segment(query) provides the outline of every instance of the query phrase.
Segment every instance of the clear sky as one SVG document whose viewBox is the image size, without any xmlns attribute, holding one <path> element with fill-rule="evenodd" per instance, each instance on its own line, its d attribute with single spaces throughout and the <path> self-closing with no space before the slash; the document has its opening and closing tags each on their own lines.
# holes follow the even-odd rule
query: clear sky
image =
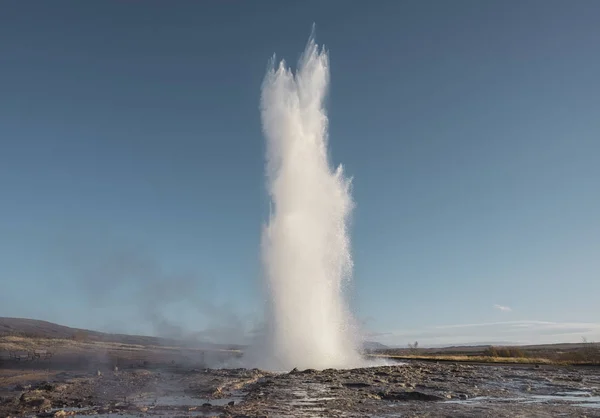
<svg viewBox="0 0 600 418">
<path fill-rule="evenodd" d="M 165 333 L 169 330 L 224 332 L 246 327 L 262 316 L 260 233 L 268 213 L 259 107 L 260 87 L 269 59 L 275 53 L 295 66 L 315 21 L 317 38 L 330 52 L 332 82 L 328 101 L 331 159 L 353 177 L 354 212 L 352 226 L 355 272 L 351 290 L 354 312 L 379 342 L 402 345 L 417 340 L 423 345 L 499 341 L 523 343 L 600 340 L 600 3 L 596 1 L 261 1 L 29 2 L 3 1 L 0 24 L 0 315 L 45 319 L 73 326 L 137 333 Z"/>
</svg>

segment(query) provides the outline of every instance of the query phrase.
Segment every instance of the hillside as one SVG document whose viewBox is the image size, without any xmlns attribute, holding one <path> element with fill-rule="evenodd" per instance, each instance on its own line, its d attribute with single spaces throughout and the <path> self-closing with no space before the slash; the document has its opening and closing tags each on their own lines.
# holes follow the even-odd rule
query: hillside
<svg viewBox="0 0 600 418">
<path fill-rule="evenodd" d="M 147 336 L 106 333 L 85 329 L 73 328 L 41 320 L 20 318 L 0 317 L 0 337 L 9 336 L 15 336 L 33 338 L 60 339 L 76 339 L 90 341 L 106 342 L 147 346 L 188 346 L 198 348 L 216 349 L 223 348 L 233 348 L 238 349 L 242 346 L 217 344 L 196 340 L 179 340 Z"/>
</svg>

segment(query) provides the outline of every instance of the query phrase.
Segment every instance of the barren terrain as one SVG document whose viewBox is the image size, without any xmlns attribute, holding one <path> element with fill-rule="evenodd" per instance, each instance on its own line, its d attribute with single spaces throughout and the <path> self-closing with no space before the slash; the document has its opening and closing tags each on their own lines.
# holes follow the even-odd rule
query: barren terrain
<svg viewBox="0 0 600 418">
<path fill-rule="evenodd" d="M 600 369 L 596 366 L 541 364 L 485 364 L 438 361 L 409 360 L 402 363 L 388 359 L 390 365 L 350 370 L 288 370 L 276 373 L 254 369 L 218 368 L 218 364 L 232 364 L 242 353 L 234 350 L 135 344 L 126 344 L 104 338 L 94 341 L 78 341 L 78 337 L 45 338 L 5 335 L 0 338 L 0 416 L 29 417 L 69 416 L 130 417 L 134 416 L 311 417 L 554 417 L 600 417 Z"/>
</svg>

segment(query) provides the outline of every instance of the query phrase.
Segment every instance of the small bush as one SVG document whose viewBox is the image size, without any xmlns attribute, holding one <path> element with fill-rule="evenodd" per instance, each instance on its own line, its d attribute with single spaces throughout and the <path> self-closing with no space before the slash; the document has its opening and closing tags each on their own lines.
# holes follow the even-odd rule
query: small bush
<svg viewBox="0 0 600 418">
<path fill-rule="evenodd" d="M 523 358 L 527 357 L 526 353 L 520 348 L 516 347 L 502 347 L 490 346 L 485 350 L 484 355 L 491 357 L 516 358 Z"/>
<path fill-rule="evenodd" d="M 419 345 L 418 341 L 416 341 L 412 344 L 409 343 L 408 346 L 409 352 L 413 354 L 417 354 L 418 352 L 418 345 Z"/>
<path fill-rule="evenodd" d="M 73 337 L 72 337 L 74 341 L 80 342 L 84 342 L 88 340 L 88 336 L 86 332 L 81 330 L 79 330 L 74 333 Z"/>
<path fill-rule="evenodd" d="M 585 338 L 583 339 L 584 347 L 582 350 L 582 355 L 585 361 L 591 363 L 600 363 L 600 344 L 588 341 Z"/>
</svg>

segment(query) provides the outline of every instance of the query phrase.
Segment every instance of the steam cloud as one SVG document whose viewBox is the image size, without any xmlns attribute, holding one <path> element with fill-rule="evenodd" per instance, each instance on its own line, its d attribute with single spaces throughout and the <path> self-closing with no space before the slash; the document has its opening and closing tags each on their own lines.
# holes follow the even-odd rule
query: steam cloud
<svg viewBox="0 0 600 418">
<path fill-rule="evenodd" d="M 194 345 L 198 343 L 241 344 L 249 343 L 247 329 L 252 323 L 244 320 L 231 309 L 214 301 L 210 291 L 212 282 L 193 272 L 183 272 L 175 273 L 165 271 L 155 259 L 145 255 L 140 250 L 129 250 L 121 248 L 107 252 L 97 251 L 89 254 L 80 247 L 74 265 L 81 278 L 80 284 L 88 295 L 92 306 L 107 307 L 116 304 L 126 304 L 128 311 L 122 319 L 123 323 L 130 323 L 135 331 L 135 325 L 148 324 L 152 327 L 152 336 L 174 339 Z M 167 315 L 171 306 L 177 306 L 204 317 L 207 326 L 203 330 L 191 329 L 180 319 Z M 109 331 L 115 331 L 114 327 L 107 323 Z M 131 330 L 120 330 L 127 332 Z"/>
</svg>

